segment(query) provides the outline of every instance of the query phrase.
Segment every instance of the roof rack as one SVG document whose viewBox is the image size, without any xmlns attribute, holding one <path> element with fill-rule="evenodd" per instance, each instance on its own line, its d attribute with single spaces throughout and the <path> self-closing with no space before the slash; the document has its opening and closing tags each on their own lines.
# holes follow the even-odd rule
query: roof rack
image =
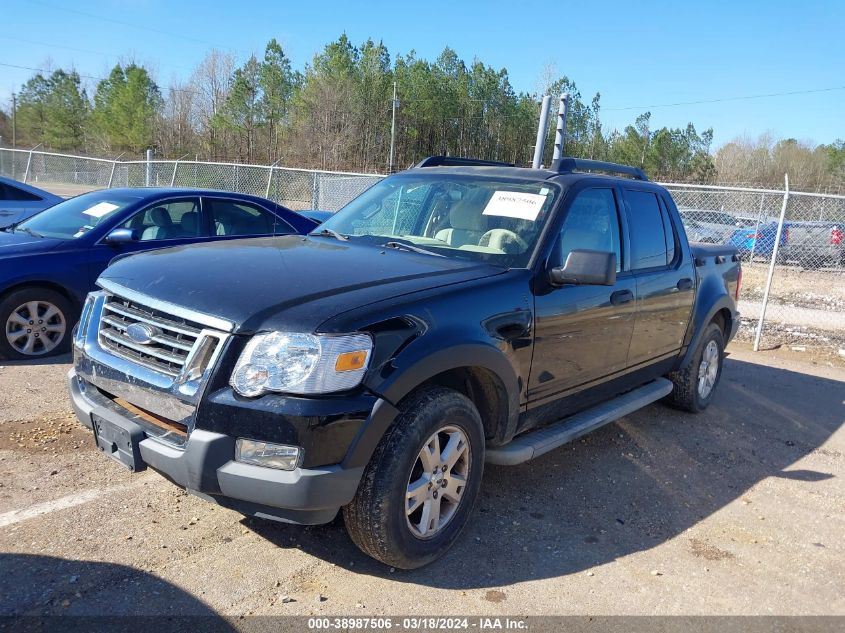
<svg viewBox="0 0 845 633">
<path fill-rule="evenodd" d="M 414 166 L 417 168 L 443 166 L 488 166 L 513 167 L 514 163 L 494 161 L 463 157 L 449 156 L 440 156 L 431 156 L 424 159 Z"/>
<path fill-rule="evenodd" d="M 648 181 L 648 178 L 642 169 L 635 167 L 602 161 L 566 157 L 557 159 L 552 162 L 551 170 L 560 173 L 570 173 L 574 171 L 602 171 L 612 173 L 624 174 L 632 177 L 637 180 Z"/>
</svg>

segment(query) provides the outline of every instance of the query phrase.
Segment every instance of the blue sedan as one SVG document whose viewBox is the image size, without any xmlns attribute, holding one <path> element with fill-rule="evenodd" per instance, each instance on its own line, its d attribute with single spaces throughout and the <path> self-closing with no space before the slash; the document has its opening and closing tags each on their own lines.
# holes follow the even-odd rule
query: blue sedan
<svg viewBox="0 0 845 633">
<path fill-rule="evenodd" d="M 305 234 L 317 227 L 317 222 L 268 200 L 249 195 L 202 190 L 146 189 L 107 189 L 78 196 L 55 205 L 22 222 L 0 229 L 0 323 L 4 329 L 0 337 L 0 359 L 23 359 L 44 356 L 69 349 L 71 328 L 77 319 L 84 297 L 94 288 L 97 277 L 116 256 L 163 247 L 247 237 L 283 234 Z"/>
<path fill-rule="evenodd" d="M 0 228 L 23 220 L 51 206 L 63 201 L 63 198 L 33 186 L 0 175 Z"/>
</svg>

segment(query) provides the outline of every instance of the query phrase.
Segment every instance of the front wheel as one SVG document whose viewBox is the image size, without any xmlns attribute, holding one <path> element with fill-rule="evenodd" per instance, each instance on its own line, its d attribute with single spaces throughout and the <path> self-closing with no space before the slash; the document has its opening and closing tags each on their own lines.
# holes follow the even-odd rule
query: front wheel
<svg viewBox="0 0 845 633">
<path fill-rule="evenodd" d="M 0 358 L 11 359 L 32 359 L 65 352 L 70 349 L 70 332 L 73 324 L 72 307 L 69 301 L 63 296 L 55 291 L 43 288 L 24 288 L 8 294 L 0 303 L 0 321 L 3 325 L 4 329 L 0 339 Z"/>
<path fill-rule="evenodd" d="M 451 547 L 467 522 L 479 493 L 484 463 L 484 436 L 482 423 L 476 407 L 467 397 L 450 389 L 436 387 L 416 393 L 402 407 L 402 413 L 382 439 L 365 471 L 355 498 L 343 511 L 345 524 L 352 540 L 363 552 L 384 563 L 398 568 L 413 569 L 432 562 Z"/>
<path fill-rule="evenodd" d="M 707 327 L 689 365 L 683 369 L 673 372 L 668 376 L 674 384 L 673 392 L 668 397 L 671 404 L 680 409 L 691 412 L 700 412 L 707 408 L 712 399 L 721 376 L 724 354 L 724 337 L 721 329 L 716 323 L 711 323 Z"/>
</svg>

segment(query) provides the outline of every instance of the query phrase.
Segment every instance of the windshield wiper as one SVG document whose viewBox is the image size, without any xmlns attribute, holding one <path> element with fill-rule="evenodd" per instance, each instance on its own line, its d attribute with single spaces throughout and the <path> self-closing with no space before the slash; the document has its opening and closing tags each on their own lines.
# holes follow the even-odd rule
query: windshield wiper
<svg viewBox="0 0 845 633">
<path fill-rule="evenodd" d="M 20 228 L 16 228 L 13 230 L 19 230 L 28 234 L 33 237 L 39 238 L 43 237 L 42 235 L 38 233 L 27 227 L 22 227 Z"/>
<path fill-rule="evenodd" d="M 445 255 L 428 250 L 414 245 L 396 241 L 390 241 L 382 245 L 384 248 L 390 248 L 400 250 L 405 250 L 438 257 L 445 257 Z"/>
<path fill-rule="evenodd" d="M 348 241 L 349 237 L 328 228 L 325 228 L 317 233 L 310 234 L 319 236 L 330 237 L 342 241 Z"/>
</svg>

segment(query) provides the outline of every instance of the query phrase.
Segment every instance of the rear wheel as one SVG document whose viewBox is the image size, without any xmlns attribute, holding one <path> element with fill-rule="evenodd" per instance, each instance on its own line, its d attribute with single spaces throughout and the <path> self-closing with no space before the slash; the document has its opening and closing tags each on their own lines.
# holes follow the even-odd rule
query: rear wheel
<svg viewBox="0 0 845 633">
<path fill-rule="evenodd" d="M 63 296 L 52 290 L 41 288 L 25 288 L 11 293 L 0 302 L 0 321 L 3 325 L 3 332 L 0 338 L 0 357 L 7 359 L 31 359 L 66 352 L 70 345 L 70 332 L 73 320 L 71 303 Z"/>
<path fill-rule="evenodd" d="M 425 390 L 411 397 L 403 408 L 403 412 L 382 439 L 365 471 L 355 498 L 344 510 L 344 521 L 352 540 L 366 554 L 386 564 L 405 569 L 417 568 L 431 562 L 447 551 L 465 526 L 479 493 L 484 461 L 484 439 L 482 423 L 476 408 L 468 398 L 453 390 L 439 387 Z"/>
<path fill-rule="evenodd" d="M 720 327 L 715 323 L 709 323 L 689 365 L 683 369 L 673 372 L 668 376 L 674 384 L 674 391 L 668 396 L 669 403 L 680 409 L 691 412 L 700 412 L 707 408 L 712 399 L 721 376 L 724 354 L 724 336 Z"/>
</svg>

